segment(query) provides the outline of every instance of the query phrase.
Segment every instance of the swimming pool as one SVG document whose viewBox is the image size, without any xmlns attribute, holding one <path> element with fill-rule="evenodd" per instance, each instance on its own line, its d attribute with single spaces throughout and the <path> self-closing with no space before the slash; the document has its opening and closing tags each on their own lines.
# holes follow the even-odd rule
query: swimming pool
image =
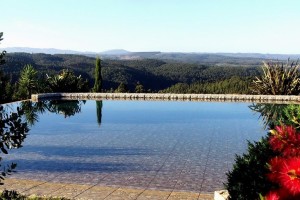
<svg viewBox="0 0 300 200">
<path fill-rule="evenodd" d="M 226 173 L 232 166 L 235 154 L 241 154 L 247 150 L 247 140 L 252 141 L 258 140 L 267 133 L 258 115 L 249 108 L 250 103 L 186 102 L 158 101 L 90 101 L 72 101 L 68 103 L 60 101 L 47 101 L 39 108 L 28 112 L 36 114 L 33 118 L 29 133 L 23 144 L 23 148 L 11 150 L 3 159 L 7 162 L 16 162 L 18 172 L 9 177 L 68 183 L 79 183 L 97 185 L 121 186 L 150 189 L 182 190 L 202 192 L 210 192 L 224 188 L 222 182 L 226 181 Z M 22 106 L 14 104 L 10 107 Z"/>
</svg>

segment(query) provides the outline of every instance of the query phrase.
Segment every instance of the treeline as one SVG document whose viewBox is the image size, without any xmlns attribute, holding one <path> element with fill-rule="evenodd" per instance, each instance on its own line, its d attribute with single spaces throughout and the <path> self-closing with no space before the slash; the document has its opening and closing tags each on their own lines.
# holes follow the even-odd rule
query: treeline
<svg viewBox="0 0 300 200">
<path fill-rule="evenodd" d="M 194 83 L 190 84 L 184 83 L 178 83 L 166 89 L 159 91 L 162 93 L 193 93 L 214 94 L 249 94 L 251 93 L 250 86 L 252 82 L 252 79 L 248 78 L 244 79 L 235 76 L 228 79 L 220 81 L 209 83 Z"/>
<path fill-rule="evenodd" d="M 243 66 L 243 65 L 238 66 L 226 65 L 226 63 L 220 63 L 213 65 L 176 62 L 172 60 L 140 59 L 135 60 L 102 60 L 103 91 L 115 91 L 121 84 L 124 85 L 127 91 L 135 92 L 137 86 L 143 85 L 143 91 L 150 92 L 157 92 L 170 87 L 178 83 L 182 83 L 190 85 L 196 84 L 212 84 L 224 81 L 233 77 L 239 77 L 243 80 L 249 79 L 260 74 L 260 65 Z M 75 77 L 80 75 L 83 79 L 88 79 L 89 88 L 93 88 L 94 80 L 95 58 L 78 55 L 71 55 L 61 54 L 55 55 L 43 54 L 11 53 L 5 55 L 6 64 L 0 67 L 9 78 L 14 85 L 19 79 L 20 73 L 26 64 L 32 65 L 34 69 L 38 71 L 38 76 L 41 77 L 46 75 L 53 76 L 60 73 L 64 68 L 74 72 Z"/>
</svg>

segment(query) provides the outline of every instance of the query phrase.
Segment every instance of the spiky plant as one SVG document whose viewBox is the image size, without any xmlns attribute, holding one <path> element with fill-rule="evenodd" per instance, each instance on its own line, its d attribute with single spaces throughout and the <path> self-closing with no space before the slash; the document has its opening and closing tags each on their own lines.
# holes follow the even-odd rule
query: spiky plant
<svg viewBox="0 0 300 200">
<path fill-rule="evenodd" d="M 32 67 L 34 66 L 27 64 L 29 65 L 25 65 L 25 66 L 21 72 L 19 82 L 19 96 L 22 98 L 30 98 L 32 92 L 36 92 L 38 85 L 38 76 L 37 71 Z"/>
<path fill-rule="evenodd" d="M 254 94 L 273 95 L 298 95 L 300 92 L 300 79 L 299 66 L 300 66 L 298 62 L 290 62 L 289 59 L 286 64 L 279 62 L 268 62 L 267 64 L 265 61 L 263 67 L 262 65 L 263 75 L 260 77 L 256 77 L 252 84 L 251 89 Z"/>
</svg>

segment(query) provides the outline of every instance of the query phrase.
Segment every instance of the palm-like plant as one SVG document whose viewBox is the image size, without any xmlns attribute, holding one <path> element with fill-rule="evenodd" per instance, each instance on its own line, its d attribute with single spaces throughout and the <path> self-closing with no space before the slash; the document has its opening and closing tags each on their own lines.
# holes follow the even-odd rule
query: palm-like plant
<svg viewBox="0 0 300 200">
<path fill-rule="evenodd" d="M 285 64 L 278 62 L 272 62 L 266 63 L 265 61 L 262 68 L 263 72 L 263 77 L 258 77 L 253 81 L 251 89 L 252 89 L 253 93 L 258 94 L 282 95 L 298 95 L 300 92 L 300 81 L 299 66 L 298 62 L 289 62 L 289 61 Z"/>
<path fill-rule="evenodd" d="M 25 65 L 25 66 L 21 72 L 21 73 L 19 81 L 19 95 L 22 97 L 29 98 L 31 95 L 33 91 L 34 93 L 37 89 L 38 83 L 37 75 L 37 72 L 33 67 L 32 65 Z"/>
</svg>

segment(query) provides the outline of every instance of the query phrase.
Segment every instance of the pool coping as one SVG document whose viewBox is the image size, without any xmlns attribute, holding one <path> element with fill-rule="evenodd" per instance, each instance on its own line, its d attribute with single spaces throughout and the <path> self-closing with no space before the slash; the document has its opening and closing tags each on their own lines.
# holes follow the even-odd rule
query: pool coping
<svg viewBox="0 0 300 200">
<path fill-rule="evenodd" d="M 52 99 L 80 100 L 137 100 L 156 101 L 154 100 L 163 101 L 203 101 L 232 102 L 246 102 L 269 103 L 277 103 L 284 104 L 289 103 L 300 104 L 300 96 L 292 95 L 255 95 L 233 94 L 182 94 L 160 93 L 42 93 L 40 94 L 35 94 L 31 95 L 31 100 L 36 101 Z"/>
</svg>

